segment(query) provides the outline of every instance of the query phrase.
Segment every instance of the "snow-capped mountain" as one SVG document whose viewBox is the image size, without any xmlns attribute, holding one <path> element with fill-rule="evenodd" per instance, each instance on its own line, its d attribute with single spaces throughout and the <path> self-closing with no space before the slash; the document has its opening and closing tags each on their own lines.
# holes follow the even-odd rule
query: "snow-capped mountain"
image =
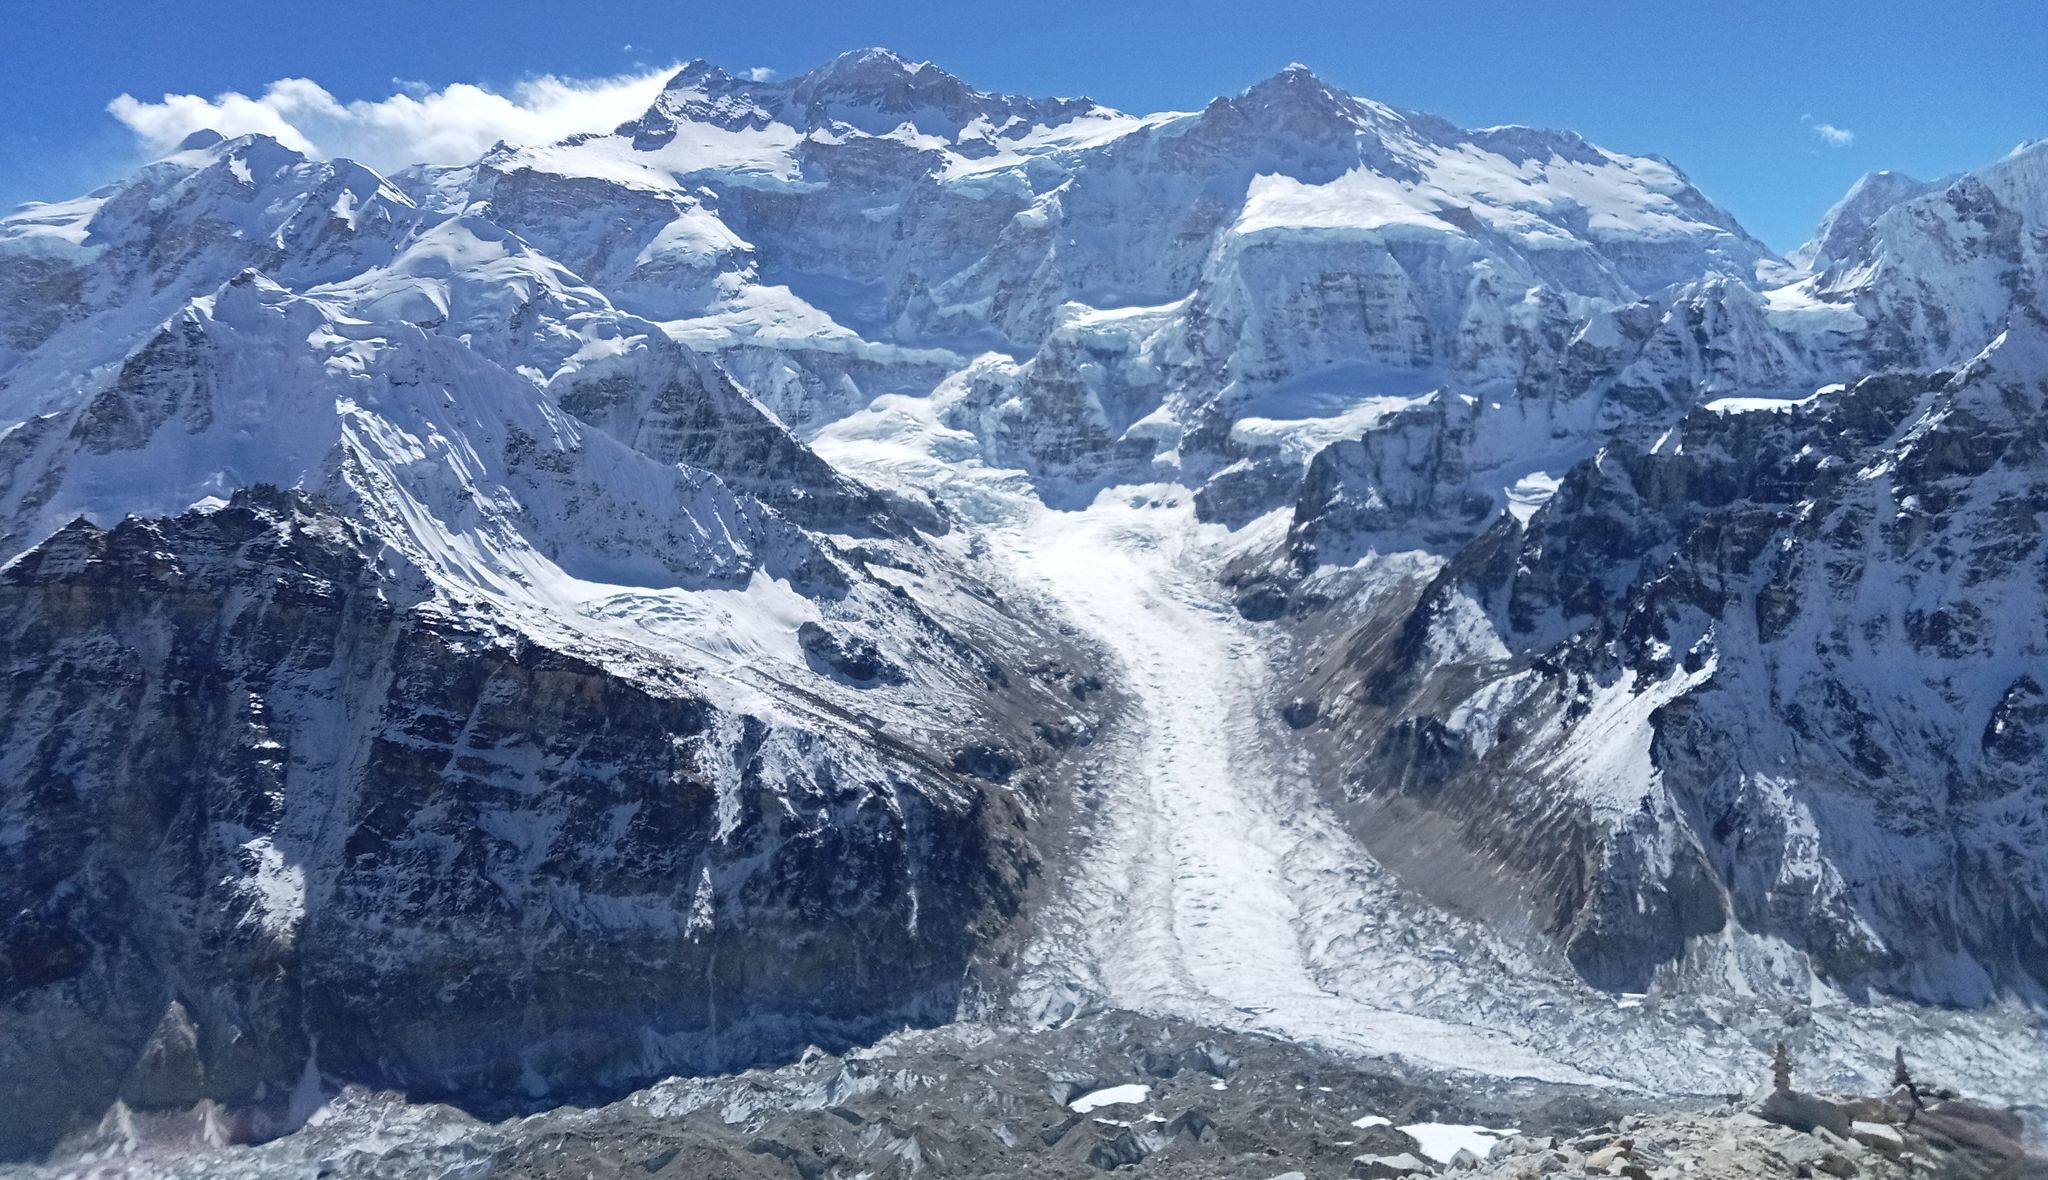
<svg viewBox="0 0 2048 1180">
<path fill-rule="evenodd" d="M 16 1096 L 7 1140 L 42 1144 L 119 1094 L 229 1099 L 256 1128 L 290 1121 L 294 1077 L 374 1073 L 424 1093 L 558 1100 L 948 1013 L 971 950 L 1015 904 L 1032 856 L 1013 828 L 1026 803 L 1011 774 L 1054 751 L 1077 706 L 1040 622 L 979 586 L 959 552 L 924 538 L 948 527 L 927 498 L 874 491 L 831 469 L 716 365 L 483 216 L 430 214 L 366 169 L 306 160 L 265 139 L 193 139 L 183 151 L 91 199 L 8 222 L 11 355 L 5 486 L 10 667 L 24 671 L 5 712 L 9 922 L 10 1061 L 43 1060 L 59 1042 L 104 1063 Z M 166 1077 L 129 1078 L 140 1034 L 158 1057 L 193 1039 Z M 615 992 L 604 1012 L 561 1008 L 581 978 Z M 837 975 L 850 953 L 888 964 L 861 983 Z M 454 960 L 473 970 L 429 985 L 417 974 Z"/>
<path fill-rule="evenodd" d="M 1830 303 L 1850 303 L 1870 326 L 1862 342 L 1868 360 L 1943 366 L 1963 364 L 2005 325 L 2015 306 L 2038 306 L 2048 263 L 2048 140 L 2018 146 L 2007 158 L 1908 200 L 1894 201 L 1873 217 L 1861 242 L 1815 260 L 1825 268 L 1798 289 Z"/>
<path fill-rule="evenodd" d="M 1824 216 L 1814 237 L 1795 252 L 1789 259 L 1807 270 L 1823 269 L 1834 262 L 1857 255 L 1868 244 L 1873 223 L 1894 206 L 1943 188 L 1951 181 L 1926 182 L 1900 172 L 1878 171 L 1860 178 Z"/>
<path fill-rule="evenodd" d="M 1875 1042 L 1941 1024 L 1944 1067 L 2017 1100 L 2048 1079 L 2048 871 L 2042 555 L 2048 148 L 1942 182 L 1867 177 L 1793 260 L 1776 258 L 1669 163 L 1522 126 L 1472 130 L 1340 92 L 1298 65 L 1194 112 L 1129 115 L 1090 101 L 988 94 L 932 65 L 864 49 L 781 83 L 692 63 L 625 126 L 392 173 L 208 132 L 108 189 L 0 217 L 0 922 L 0 1150 L 41 1151 L 108 1112 L 216 1103 L 239 1137 L 288 1130 L 336 1083 L 365 1082 L 499 1112 L 612 1096 L 665 1074 L 748 1065 L 973 1011 L 1025 1025 L 1111 1008 L 1545 1084 L 1724 1093 L 1749 1075 L 1742 1054 L 1798 1025 L 1827 1069 L 1853 1075 Z"/>
<path fill-rule="evenodd" d="M 2038 601 L 2048 584 L 2032 507 L 2042 499 L 2048 325 L 2026 313 L 1955 376 L 1882 375 L 1791 402 L 1736 398 L 1710 400 L 1652 442 L 1618 440 L 1571 470 L 1525 524 L 1505 514 L 1449 558 L 1420 594 L 1359 615 L 1322 607 L 1317 615 L 1345 638 L 1324 648 L 1312 678 L 1333 760 L 1332 777 L 1368 816 L 1419 809 L 1460 828 L 1460 839 L 1507 870 L 1486 888 L 1542 901 L 1535 915 L 1586 978 L 1623 991 L 1645 991 L 1667 971 L 1742 979 L 1758 993 L 1805 983 L 1732 930 L 1800 948 L 1824 978 L 1937 1003 L 1979 1005 L 2008 994 L 2039 1002 L 2048 901 L 2041 870 L 2042 717 L 2036 666 L 2048 648 Z M 1408 816 L 1358 829 L 1394 857 Z M 1323 529 L 1359 523 L 1312 499 L 1307 522 Z"/>
</svg>

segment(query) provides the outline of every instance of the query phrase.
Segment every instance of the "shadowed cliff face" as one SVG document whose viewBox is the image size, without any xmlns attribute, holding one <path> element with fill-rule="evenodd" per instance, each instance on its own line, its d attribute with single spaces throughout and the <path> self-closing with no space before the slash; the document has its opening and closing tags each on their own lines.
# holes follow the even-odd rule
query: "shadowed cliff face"
<svg viewBox="0 0 2048 1180">
<path fill-rule="evenodd" d="M 360 528 L 300 500 L 258 490 L 209 515 L 66 529 L 0 574 L 0 751 L 0 904 L 10 916 L 0 948 L 0 1141 L 33 1151 L 120 1098 L 139 1108 L 218 1100 L 244 1135 L 287 1127 L 294 1083 L 312 1071 L 500 1112 L 616 1093 L 668 1072 L 740 1066 L 950 1015 L 976 938 L 1015 907 L 1029 852 L 1014 835 L 1014 803 L 892 741 L 797 728 L 721 711 L 686 693 L 655 692 L 584 662 L 435 610 L 417 576 L 388 566 Z"/>
<path fill-rule="evenodd" d="M 1739 971 L 1760 987 L 1793 986 L 1800 970 L 1720 943 L 1731 928 L 1778 939 L 1842 989 L 1971 1006 L 2008 994 L 2037 1000 L 2048 986 L 2048 880 L 2039 871 L 2048 816 L 2039 662 L 2048 652 L 2039 514 L 2048 503 L 2048 352 L 2040 323 L 2023 318 L 1959 375 L 1881 377 L 1803 405 L 1706 407 L 1654 441 L 1618 442 L 1573 469 L 1525 526 L 1505 515 L 1403 594 L 1347 598 L 1327 610 L 1297 588 L 1308 623 L 1335 634 L 1305 696 L 1324 696 L 1319 742 L 1357 812 L 1364 839 L 1444 899 L 1517 923 L 1527 914 L 1590 983 L 1637 992 L 1663 971 Z M 1508 871 L 1500 876 L 1432 871 L 1447 840 Z M 1313 511 L 1304 516 L 1324 529 L 1357 523 Z"/>
</svg>

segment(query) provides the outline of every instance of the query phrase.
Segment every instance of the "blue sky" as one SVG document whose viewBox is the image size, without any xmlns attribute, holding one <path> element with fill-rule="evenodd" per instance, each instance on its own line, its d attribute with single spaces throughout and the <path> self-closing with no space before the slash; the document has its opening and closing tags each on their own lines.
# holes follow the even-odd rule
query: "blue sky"
<svg viewBox="0 0 2048 1180">
<path fill-rule="evenodd" d="M 1664 154 L 1773 247 L 1791 249 L 1858 174 L 1885 167 L 1929 177 L 1983 164 L 2048 129 L 2048 5 L 2038 0 L 1868 0 L 1489 2 L 1356 0 L 1275 5 L 1211 0 L 896 4 L 583 0 L 579 3 L 457 0 L 221 0 L 211 3 L 96 0 L 78 4 L 18 4 L 0 11 L 0 206 L 78 194 L 123 172 L 147 154 L 136 133 L 106 111 L 116 95 L 259 93 L 276 78 L 307 77 L 345 103 L 471 82 L 535 103 L 532 77 L 612 78 L 695 57 L 792 74 L 845 49 L 878 43 L 938 64 L 984 88 L 1039 94 L 1084 94 L 1132 111 L 1192 108 L 1300 60 L 1349 91 L 1476 126 L 1507 122 L 1569 127 L 1614 150 Z"/>
</svg>

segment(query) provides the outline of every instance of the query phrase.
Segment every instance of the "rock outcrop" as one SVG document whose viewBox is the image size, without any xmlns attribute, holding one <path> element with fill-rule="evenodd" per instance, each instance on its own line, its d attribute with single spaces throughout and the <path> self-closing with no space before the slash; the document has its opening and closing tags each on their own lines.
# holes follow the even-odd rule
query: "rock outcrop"
<svg viewBox="0 0 2048 1180">
<path fill-rule="evenodd" d="M 658 687 L 437 606 L 427 577 L 386 559 L 366 529 L 300 497 L 257 489 L 218 509 L 103 529 L 80 521 L 17 559 L 0 576 L 3 784 L 0 790 L 0 905 L 10 916 L 0 937 L 0 1131 L 12 1148 L 44 1147 L 120 1100 L 137 1112 L 215 1102 L 238 1134 L 258 1139 L 304 1117 L 301 1079 L 349 1080 L 496 1113 L 613 1095 L 668 1073 L 728 1068 L 950 1016 L 976 943 L 1016 909 L 1031 856 L 1009 796 L 953 774 L 933 754 L 862 729 L 737 714 L 679 686 Z"/>
<path fill-rule="evenodd" d="M 1451 555 L 1413 605 L 1360 627 L 1319 673 L 1348 695 L 1323 707 L 1339 738 L 1345 788 L 1367 808 L 1415 807 L 1453 817 L 1469 850 L 1528 876 L 1533 896 L 1553 899 L 1542 919 L 1586 978 L 1628 992 L 1706 952 L 1697 940 L 1733 927 L 1785 939 L 1837 984 L 1943 1003 L 1983 1003 L 1996 994 L 2040 995 L 2048 983 L 2048 893 L 2034 864 L 2043 809 L 2034 665 L 2048 652 L 2039 606 L 2048 592 L 2034 512 L 2048 494 L 2048 333 L 2023 319 L 1956 376 L 1884 377 L 1797 406 L 1707 405 L 1655 440 L 1616 443 L 1574 468 L 1525 526 L 1507 516 Z"/>
</svg>

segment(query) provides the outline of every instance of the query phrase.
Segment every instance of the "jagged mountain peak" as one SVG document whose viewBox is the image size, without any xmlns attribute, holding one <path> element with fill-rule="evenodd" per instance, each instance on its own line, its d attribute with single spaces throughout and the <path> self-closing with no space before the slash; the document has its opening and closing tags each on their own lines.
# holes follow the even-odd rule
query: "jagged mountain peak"
<svg viewBox="0 0 2048 1180">
<path fill-rule="evenodd" d="M 644 140 L 662 135 L 675 122 L 704 122 L 727 128 L 761 128 L 778 123 L 805 132 L 848 128 L 872 136 L 889 135 L 907 126 L 918 134 L 952 141 L 977 123 L 998 134 L 1022 127 L 1055 125 L 1105 109 L 1087 99 L 1031 98 L 981 90 L 930 62 L 914 62 L 887 48 L 867 47 L 848 51 L 810 70 L 786 79 L 762 80 L 738 76 L 706 61 L 694 61 L 677 71 L 646 116 L 620 129 Z"/>
<path fill-rule="evenodd" d="M 965 88 L 967 84 L 929 62 L 912 62 L 887 47 L 866 47 L 846 51 L 807 71 L 787 78 L 742 76 L 704 58 L 693 59 L 680 67 L 663 88 L 668 91 L 685 91 L 727 87 L 765 93 L 808 89 L 814 91 L 835 90 L 850 93 L 875 92 L 912 82 L 931 87 L 957 86 Z"/>
<path fill-rule="evenodd" d="M 2022 206 L 2031 211 L 2048 209 L 2048 137 L 2023 142 L 1999 161 L 1977 172 L 1967 173 L 1955 182 L 1978 177 L 2016 206 Z"/>
<path fill-rule="evenodd" d="M 2025 141 L 1998 161 L 1978 169 L 1925 182 L 1899 171 L 1878 171 L 1862 176 L 1826 215 L 1813 243 L 1821 248 L 1815 264 L 1848 261 L 1881 249 L 1898 249 L 1896 238 L 1917 220 L 1946 217 L 1933 211 L 1936 204 L 1948 207 L 1955 218 L 1982 224 L 1988 232 L 1997 232 L 1988 202 L 2022 219 L 2048 218 L 2048 139 Z"/>
<path fill-rule="evenodd" d="M 1005 116 L 1060 123 L 1084 113 L 1107 110 L 1089 98 L 1035 97 L 981 89 L 930 61 L 913 61 L 884 46 L 853 49 L 780 85 L 787 88 L 798 100 L 817 106 L 836 102 L 874 106 L 890 112 L 914 111 L 921 106 L 935 108 L 950 117 L 989 117 L 999 131 Z"/>
<path fill-rule="evenodd" d="M 1880 360 L 1907 354 L 1923 367 L 1947 367 L 1967 361 L 2004 327 L 2015 308 L 2039 304 L 2048 288 L 2048 142 L 2027 145 L 1985 167 L 1930 183 L 1893 173 L 1864 178 L 1830 214 L 1814 243 L 1800 257 L 1814 273 L 1805 288 L 1824 299 L 1855 305 L 1861 317 L 1887 325 L 1869 338 Z"/>
<path fill-rule="evenodd" d="M 664 91 L 691 89 L 712 83 L 736 80 L 733 75 L 719 65 L 705 58 L 694 58 L 680 66 L 664 85 Z"/>
<path fill-rule="evenodd" d="M 1574 130 L 1507 124 L 1473 130 L 1466 133 L 1472 141 L 1491 151 L 1519 162 L 1541 161 L 1553 158 L 1582 163 L 1597 163 L 1609 158 L 1606 153 Z M 1673 172 L 1679 171 L 1661 156 L 1649 155 L 1643 157 L 1672 167 Z"/>
<path fill-rule="evenodd" d="M 934 85 L 964 84 L 959 79 L 929 62 L 914 62 L 886 47 L 871 46 L 849 50 L 797 77 L 796 83 L 820 88 L 834 86 L 856 91 L 896 85 L 912 79 L 923 79 Z"/>
<path fill-rule="evenodd" d="M 2007 159 L 2030 155 L 2048 154 L 2048 137 L 2039 137 L 2020 141 L 2007 155 Z"/>
<path fill-rule="evenodd" d="M 1945 186 L 1952 178 L 1927 182 L 1898 171 L 1880 170 L 1864 174 L 1825 214 L 1813 238 L 1793 253 L 1790 261 L 1809 269 L 1822 269 L 1832 262 L 1850 257 L 1857 253 L 1867 239 L 1873 222 L 1893 207 Z"/>
<path fill-rule="evenodd" d="M 262 309 L 284 305 L 292 300 L 293 294 L 255 267 L 247 267 L 224 283 L 210 296 L 214 320 L 241 327 Z"/>
<path fill-rule="evenodd" d="M 1305 135 L 1344 133 L 1398 117 L 1391 108 L 1355 96 L 1331 84 L 1305 65 L 1293 62 L 1277 72 L 1250 85 L 1233 98 L 1221 99 L 1211 105 L 1212 110 L 1222 107 L 1279 130 Z"/>
<path fill-rule="evenodd" d="M 125 193 L 147 201 L 153 213 L 168 205 L 191 205 L 194 185 L 214 190 L 219 195 L 270 193 L 281 199 L 347 194 L 348 205 L 335 213 L 349 219 L 360 207 L 359 202 L 375 201 L 410 207 L 412 199 L 381 172 L 349 157 L 318 158 L 300 150 L 267 133 L 254 132 L 228 137 L 204 128 L 186 137 L 178 147 L 132 176 L 101 191 L 110 195 Z M 161 189 L 180 187 L 189 195 L 175 202 L 163 202 Z"/>
<path fill-rule="evenodd" d="M 221 165 L 228 165 L 245 184 L 255 183 L 257 177 L 267 177 L 309 161 L 308 155 L 267 133 L 253 132 L 228 137 L 207 128 L 186 137 L 174 150 L 163 157 L 162 162 L 192 170 Z M 352 169 L 360 166 L 344 157 L 330 162 L 338 169 Z"/>
<path fill-rule="evenodd" d="M 812 122 L 825 125 L 848 124 L 870 134 L 884 134 L 906 123 L 927 134 L 957 135 L 962 126 L 993 110 L 1006 110 L 1016 102 L 1006 96 L 984 94 L 953 75 L 928 63 L 913 63 L 887 49 L 869 48 L 850 51 L 790 81 L 787 89 L 793 101 L 801 106 Z"/>
<path fill-rule="evenodd" d="M 1280 69 L 1245 88 L 1243 95 L 1283 93 L 1314 94 L 1320 93 L 1342 98 L 1350 97 L 1340 89 L 1329 84 L 1311 67 L 1300 62 L 1291 62 Z"/>
</svg>

